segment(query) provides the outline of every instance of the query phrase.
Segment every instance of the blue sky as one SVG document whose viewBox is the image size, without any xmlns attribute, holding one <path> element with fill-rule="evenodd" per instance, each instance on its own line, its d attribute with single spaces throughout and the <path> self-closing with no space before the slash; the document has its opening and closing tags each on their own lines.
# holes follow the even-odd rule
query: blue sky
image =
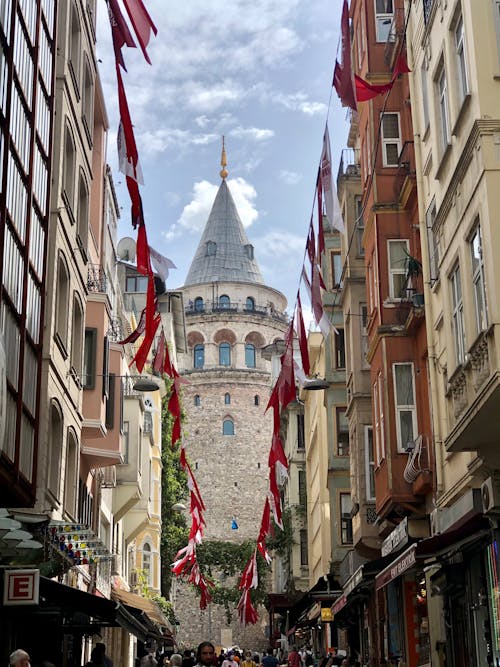
<svg viewBox="0 0 500 667">
<path fill-rule="evenodd" d="M 334 174 L 347 138 L 346 114 L 333 90 L 329 112 L 332 74 L 339 40 L 341 0 L 184 0 L 144 0 L 159 32 L 147 48 L 153 65 L 147 65 L 139 49 L 123 49 L 127 70 L 124 80 L 145 182 L 141 190 L 150 245 L 174 261 L 178 268 L 171 271 L 167 284 L 170 289 L 182 286 L 220 182 L 221 137 L 225 134 L 229 176 L 227 180 L 266 283 L 282 291 L 293 308 L 301 271 L 324 129 L 328 112 Z M 112 168 L 122 213 L 119 236 L 135 236 L 129 218 L 129 200 L 123 177 L 117 170 L 116 134 L 118 109 L 113 53 L 105 1 L 98 0 L 97 49 L 110 126 L 108 161 Z"/>
</svg>

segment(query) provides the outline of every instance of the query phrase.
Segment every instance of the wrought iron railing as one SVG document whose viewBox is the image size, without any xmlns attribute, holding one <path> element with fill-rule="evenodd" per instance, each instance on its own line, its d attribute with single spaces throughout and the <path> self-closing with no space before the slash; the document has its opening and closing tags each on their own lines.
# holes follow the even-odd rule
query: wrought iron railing
<svg viewBox="0 0 500 667">
<path fill-rule="evenodd" d="M 217 301 L 203 303 L 203 304 L 191 302 L 185 309 L 185 315 L 195 315 L 217 313 L 241 313 L 250 315 L 267 316 L 281 321 L 288 322 L 289 318 L 286 312 L 277 311 L 271 306 L 256 305 L 249 307 L 246 302 L 231 302 L 226 304 L 222 304 Z"/>
<path fill-rule="evenodd" d="M 107 293 L 107 279 L 103 268 L 99 265 L 93 264 L 88 264 L 87 287 L 89 292 L 96 293 Z"/>
<path fill-rule="evenodd" d="M 433 7 L 435 0 L 423 0 L 424 20 L 425 23 L 427 24 L 430 18 L 430 17 Z"/>
<path fill-rule="evenodd" d="M 342 176 L 358 176 L 361 174 L 360 155 L 360 149 L 343 149 L 341 155 L 338 172 L 338 178 Z"/>
</svg>

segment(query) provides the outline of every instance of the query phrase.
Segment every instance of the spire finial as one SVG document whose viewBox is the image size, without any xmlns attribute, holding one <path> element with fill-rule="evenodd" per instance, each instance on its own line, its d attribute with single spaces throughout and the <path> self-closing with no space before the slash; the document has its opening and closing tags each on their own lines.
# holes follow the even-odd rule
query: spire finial
<svg viewBox="0 0 500 667">
<path fill-rule="evenodd" d="M 227 164 L 227 161 L 225 147 L 225 138 L 223 134 L 222 139 L 222 149 L 221 162 L 222 170 L 220 171 L 220 175 L 222 179 L 226 179 L 227 175 L 228 177 L 228 172 L 226 168 Z"/>
</svg>

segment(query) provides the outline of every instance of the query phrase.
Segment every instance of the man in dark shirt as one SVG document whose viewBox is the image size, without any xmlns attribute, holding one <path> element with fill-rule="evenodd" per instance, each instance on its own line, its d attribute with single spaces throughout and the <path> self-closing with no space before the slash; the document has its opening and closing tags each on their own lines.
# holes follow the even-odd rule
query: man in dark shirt
<svg viewBox="0 0 500 667">
<path fill-rule="evenodd" d="M 266 652 L 266 657 L 265 655 L 262 659 L 262 667 L 278 667 L 279 663 L 277 659 L 273 654 L 273 650 L 272 648 L 268 648 Z"/>
</svg>

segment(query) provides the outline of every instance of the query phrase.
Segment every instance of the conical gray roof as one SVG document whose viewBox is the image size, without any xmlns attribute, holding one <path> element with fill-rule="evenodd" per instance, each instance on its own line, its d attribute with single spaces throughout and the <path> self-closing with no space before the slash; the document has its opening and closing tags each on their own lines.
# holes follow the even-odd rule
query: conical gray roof
<svg viewBox="0 0 500 667">
<path fill-rule="evenodd" d="M 263 279 L 256 261 L 253 257 L 253 247 L 249 242 L 247 237 L 230 191 L 224 178 L 219 188 L 202 236 L 185 281 L 185 286 L 219 281 L 264 283 Z"/>
</svg>

